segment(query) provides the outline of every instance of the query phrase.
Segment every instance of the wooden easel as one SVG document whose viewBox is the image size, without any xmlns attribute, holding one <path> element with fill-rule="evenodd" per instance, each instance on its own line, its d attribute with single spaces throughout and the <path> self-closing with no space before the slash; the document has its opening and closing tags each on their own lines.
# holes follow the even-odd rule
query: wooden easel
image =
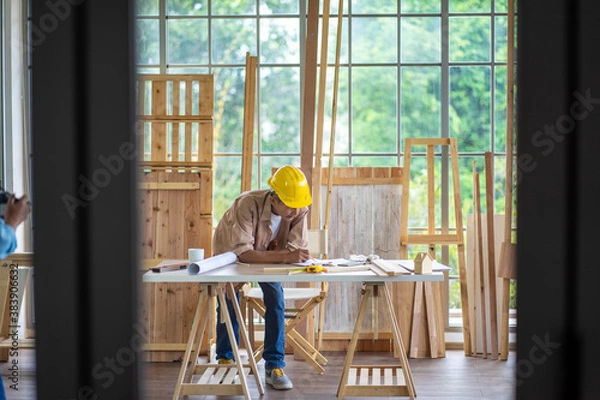
<svg viewBox="0 0 600 400">
<path fill-rule="evenodd" d="M 400 237 L 400 259 L 408 259 L 408 245 L 427 245 L 429 255 L 435 259 L 435 247 L 439 245 L 456 245 L 458 252 L 458 262 L 460 283 L 464 348 L 465 355 L 471 355 L 472 349 L 468 301 L 467 280 L 465 261 L 462 215 L 458 163 L 457 138 L 433 138 L 429 139 L 407 138 L 405 142 L 404 167 L 404 182 L 403 186 Z M 450 150 L 451 167 L 455 210 L 456 232 L 452 234 L 446 232 L 436 233 L 435 220 L 434 146 L 448 146 Z M 428 230 L 427 234 L 408 234 L 410 166 L 413 146 L 426 146 L 427 168 L 427 180 Z M 436 324 L 433 315 L 435 306 L 441 307 L 441 304 L 434 304 L 435 295 L 430 282 L 416 283 L 413 319 L 409 356 L 413 357 L 417 350 L 422 302 L 424 297 L 427 314 L 427 320 L 430 348 L 432 358 L 436 357 L 438 351 L 437 347 L 439 328 Z"/>
</svg>

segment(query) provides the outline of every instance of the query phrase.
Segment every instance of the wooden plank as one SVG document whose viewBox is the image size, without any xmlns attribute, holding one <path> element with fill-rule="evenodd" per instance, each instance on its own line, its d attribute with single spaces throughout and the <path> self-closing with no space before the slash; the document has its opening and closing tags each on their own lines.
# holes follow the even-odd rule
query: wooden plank
<svg viewBox="0 0 600 400">
<path fill-rule="evenodd" d="M 349 371 L 347 382 L 348 385 L 353 385 L 358 381 L 356 380 L 357 374 L 357 369 L 353 368 L 350 368 Z"/>
<path fill-rule="evenodd" d="M 184 342 L 182 343 L 145 343 L 143 346 L 143 350 L 146 351 L 182 351 L 182 352 L 186 350 L 186 343 Z"/>
<path fill-rule="evenodd" d="M 408 138 L 405 140 L 410 141 L 411 146 L 447 146 L 451 145 L 452 138 Z"/>
<path fill-rule="evenodd" d="M 347 185 L 351 186 L 364 185 L 402 185 L 403 181 L 403 168 L 399 167 L 371 167 L 367 168 L 349 167 L 337 167 L 333 169 L 333 179 L 332 184 L 336 186 Z M 324 168 L 321 172 L 322 176 L 322 185 L 328 185 L 329 170 Z"/>
<path fill-rule="evenodd" d="M 491 358 L 495 361 L 498 357 L 498 333 L 496 279 L 495 242 L 494 215 L 494 179 L 493 156 L 491 152 L 486 152 L 485 157 L 486 202 L 487 232 L 488 277 L 490 316 L 491 326 L 490 324 L 491 336 Z"/>
<path fill-rule="evenodd" d="M 394 385 L 393 372 L 394 371 L 390 368 L 385 368 L 384 371 L 384 385 L 385 385 L 389 386 Z"/>
<path fill-rule="evenodd" d="M 199 98 L 198 111 L 199 115 L 204 116 L 214 116 L 214 75 L 210 75 L 202 75 L 198 76 L 199 88 Z"/>
<path fill-rule="evenodd" d="M 167 161 L 166 129 L 166 124 L 161 122 L 152 124 L 151 129 L 151 159 L 154 160 Z M 153 82 L 152 87 L 152 115 L 166 115 L 166 82 Z"/>
<path fill-rule="evenodd" d="M 189 121 L 184 124 L 184 161 L 192 161 L 192 123 Z M 192 115 L 193 87 L 193 82 L 190 80 L 185 80 L 185 87 L 184 108 L 186 116 Z"/>
<path fill-rule="evenodd" d="M 200 190 L 200 184 L 195 182 L 142 182 L 138 184 L 139 189 L 146 190 L 167 190 L 171 191 L 192 190 Z"/>
<path fill-rule="evenodd" d="M 427 148 L 427 207 L 428 213 L 427 217 L 428 225 L 428 234 L 435 234 L 435 181 L 434 158 L 434 145 L 428 145 Z M 435 254 L 433 249 L 429 249 L 430 256 L 435 260 Z M 430 242 L 433 243 L 438 243 L 436 242 Z"/>
<path fill-rule="evenodd" d="M 198 130 L 197 134 L 198 136 L 197 141 L 198 139 L 197 162 L 203 162 L 213 164 L 214 144 L 214 120 L 208 120 L 206 121 L 202 121 L 197 124 Z"/>
<path fill-rule="evenodd" d="M 229 368 L 226 375 L 222 381 L 221 383 L 224 385 L 230 385 L 234 383 L 234 378 L 235 378 L 237 374 L 237 370 L 234 368 Z"/>
<path fill-rule="evenodd" d="M 307 28 L 306 47 L 304 65 L 304 79 L 302 116 L 301 155 L 300 166 L 306 177 L 308 182 L 313 182 L 312 176 L 313 166 L 315 119 L 317 52 L 318 25 L 319 15 L 319 0 L 313 0 L 308 3 Z M 308 226 L 312 229 L 317 229 L 318 227 Z"/>
<path fill-rule="evenodd" d="M 462 243 L 462 241 L 457 234 L 436 234 L 432 235 L 428 234 L 412 234 L 408 235 L 406 241 L 402 244 L 416 244 L 427 245 L 431 244 L 444 245 L 453 245 Z"/>
<path fill-rule="evenodd" d="M 372 371 L 372 385 L 381 385 L 381 369 L 379 368 L 373 368 Z"/>
<path fill-rule="evenodd" d="M 198 81 L 205 80 L 209 80 L 212 75 L 208 74 L 138 74 L 136 76 L 138 80 L 145 80 L 162 82 L 173 81 L 194 80 Z"/>
<path fill-rule="evenodd" d="M 173 122 L 171 125 L 171 154 L 170 161 L 179 161 L 180 125 L 178 122 Z M 172 106 L 173 108 L 172 113 L 175 117 L 180 115 L 180 82 L 174 80 L 172 90 Z"/>
<path fill-rule="evenodd" d="M 516 264 L 512 255 L 516 252 L 511 240 L 512 232 L 513 175 L 513 159 L 514 87 L 514 0 L 508 0 L 507 31 L 507 94 L 506 117 L 506 160 L 505 215 L 505 232 L 504 241 L 502 245 L 500 261 L 498 271 L 498 275 L 504 278 L 502 285 L 502 291 L 503 295 L 502 300 L 500 352 L 500 359 L 507 360 L 508 356 L 508 327 L 509 321 L 508 316 L 509 312 L 510 290 L 510 278 L 516 278 Z"/>
<path fill-rule="evenodd" d="M 143 169 L 154 170 L 160 170 L 158 169 L 166 170 L 166 169 L 170 170 L 185 171 L 185 170 L 210 172 L 212 167 L 212 162 L 208 162 L 204 161 L 202 162 L 180 161 L 176 162 L 170 161 L 142 161 L 138 163 Z"/>
<path fill-rule="evenodd" d="M 429 336 L 430 348 L 430 358 L 437 358 L 438 354 L 438 327 L 436 317 L 436 313 L 440 314 L 440 308 L 436 309 L 436 303 L 434 299 L 434 290 L 431 282 L 424 282 L 425 303 L 426 311 L 427 324 Z"/>
<path fill-rule="evenodd" d="M 204 384 L 208 383 L 211 379 L 215 372 L 216 367 L 208 367 L 204 372 L 199 378 L 197 383 L 200 384 Z M 217 371 L 222 373 L 221 374 L 225 373 L 225 369 L 220 369 Z"/>
<path fill-rule="evenodd" d="M 250 52 L 246 52 L 246 75 L 244 101 L 243 134 L 242 157 L 242 173 L 241 192 L 243 192 L 251 190 L 252 178 L 252 162 L 254 138 L 256 87 L 256 67 L 257 57 L 250 56 Z"/>
<path fill-rule="evenodd" d="M 339 0 L 338 9 L 338 23 L 336 37 L 336 46 L 334 74 L 332 93 L 332 105 L 331 116 L 330 135 L 329 152 L 328 171 L 331 176 L 332 174 L 334 163 L 336 130 L 337 110 L 337 103 L 339 83 L 340 58 L 341 50 L 343 11 L 343 0 Z M 327 190 L 323 229 L 329 229 L 331 212 L 331 205 L 332 179 L 327 184 Z M 322 177 L 320 169 L 319 171 L 320 177 L 319 182 L 322 182 Z"/>
<path fill-rule="evenodd" d="M 361 368 L 360 371 L 359 385 L 361 385 L 365 386 L 369 384 L 369 369 L 367 368 Z"/>
<path fill-rule="evenodd" d="M 179 123 L 186 122 L 201 123 L 200 122 L 212 121 L 214 119 L 208 116 L 192 115 L 142 115 L 138 117 L 139 121 L 155 123 L 158 122 L 170 123 L 174 123 L 179 122 Z"/>
<path fill-rule="evenodd" d="M 319 76 L 318 97 L 316 105 L 317 109 L 317 115 L 315 139 L 315 147 L 314 168 L 315 172 L 312 183 L 313 193 L 313 203 L 311 207 L 311 227 L 316 228 L 321 226 L 320 222 L 321 208 L 320 196 L 322 175 L 320 172 L 322 169 L 323 145 L 323 133 L 324 125 L 325 103 L 326 82 L 328 62 L 327 62 L 329 35 L 329 24 L 330 0 L 323 0 L 323 6 L 321 28 L 321 49 L 319 69 Z M 326 225 L 323 226 L 327 229 Z"/>
<path fill-rule="evenodd" d="M 406 176 L 402 185 L 401 221 L 400 243 L 399 241 L 400 249 L 400 259 L 408 259 L 408 243 L 414 243 L 413 240 L 409 242 L 408 227 L 409 191 L 411 178 L 410 175 L 410 169 L 412 153 L 412 139 L 405 139 L 404 158 L 404 172 Z"/>
<path fill-rule="evenodd" d="M 413 309 L 412 318 L 412 326 L 410 340 L 410 345 L 409 356 L 412 358 L 417 358 L 419 355 L 419 341 L 421 325 L 421 315 L 423 303 L 423 282 L 416 282 L 414 297 Z"/>
<path fill-rule="evenodd" d="M 34 252 L 20 252 L 18 253 L 13 253 L 8 256 L 5 259 L 1 260 L 2 264 L 9 264 L 14 263 L 21 267 L 25 266 L 29 267 L 33 266 L 33 260 Z"/>
<path fill-rule="evenodd" d="M 462 205 L 460 191 L 460 176 L 458 166 L 458 157 L 457 142 L 456 138 L 450 138 L 450 151 L 453 188 L 455 210 L 456 230 L 456 234 L 460 242 L 457 246 L 458 254 L 458 267 L 461 296 L 461 303 L 463 326 L 464 349 L 465 355 L 471 355 L 473 346 L 470 331 L 470 323 L 468 294 L 464 248 L 463 228 Z"/>
<path fill-rule="evenodd" d="M 168 226 L 166 226 L 169 243 L 169 250 L 174 253 L 169 253 L 169 257 L 175 257 L 185 259 L 187 254 L 187 249 L 184 245 L 185 230 L 186 226 L 184 215 L 185 207 L 182 207 L 182 198 L 186 195 L 178 191 L 167 191 L 169 218 Z M 182 341 L 184 336 L 183 330 L 185 323 L 183 319 L 183 307 L 186 300 L 184 293 L 185 284 L 175 283 L 170 285 L 168 295 L 168 302 L 166 306 L 170 313 L 171 321 L 168 325 L 167 340 L 171 342 Z M 176 173 L 177 183 L 184 184 L 185 178 L 184 174 Z M 166 172 L 163 176 L 171 181 L 174 177 L 172 173 L 168 177 Z"/>
</svg>

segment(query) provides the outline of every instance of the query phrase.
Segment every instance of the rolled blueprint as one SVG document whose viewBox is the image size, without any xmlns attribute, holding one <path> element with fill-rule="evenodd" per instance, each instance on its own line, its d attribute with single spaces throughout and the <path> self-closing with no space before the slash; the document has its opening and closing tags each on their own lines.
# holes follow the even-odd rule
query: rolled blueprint
<svg viewBox="0 0 600 400">
<path fill-rule="evenodd" d="M 188 274 L 193 275 L 203 273 L 225 266 L 236 262 L 237 258 L 236 254 L 232 252 L 227 252 L 199 261 L 193 262 L 188 265 Z"/>
</svg>

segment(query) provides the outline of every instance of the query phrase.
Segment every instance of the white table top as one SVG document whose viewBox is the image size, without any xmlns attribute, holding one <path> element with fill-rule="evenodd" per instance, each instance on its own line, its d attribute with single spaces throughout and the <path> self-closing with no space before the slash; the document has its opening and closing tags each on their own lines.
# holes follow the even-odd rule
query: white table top
<svg viewBox="0 0 600 400">
<path fill-rule="evenodd" d="M 206 283 L 221 282 L 340 282 L 389 282 L 404 281 L 408 282 L 425 281 L 444 281 L 443 273 L 439 271 L 429 274 L 417 275 L 412 273 L 393 276 L 380 276 L 369 270 L 361 271 L 320 273 L 304 273 L 294 274 L 265 272 L 264 268 L 271 268 L 294 267 L 294 265 L 286 264 L 246 264 L 234 263 L 205 273 L 194 275 L 189 274 L 187 269 L 183 269 L 172 271 L 155 272 L 149 271 L 143 275 L 143 282 L 202 282 Z M 442 264 L 434 263 L 434 270 L 449 270 L 450 268 Z M 401 260 L 388 260 L 392 262 Z"/>
</svg>

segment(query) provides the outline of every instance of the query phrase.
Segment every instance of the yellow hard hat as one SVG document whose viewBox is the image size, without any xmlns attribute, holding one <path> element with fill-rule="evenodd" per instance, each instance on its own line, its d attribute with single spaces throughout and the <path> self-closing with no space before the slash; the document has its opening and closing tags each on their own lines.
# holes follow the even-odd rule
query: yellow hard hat
<svg viewBox="0 0 600 400">
<path fill-rule="evenodd" d="M 273 189 L 283 203 L 290 208 L 301 208 L 309 206 L 312 202 L 312 199 L 309 186 L 306 177 L 300 169 L 292 166 L 284 166 L 279 168 L 268 181 L 269 186 Z"/>
</svg>

